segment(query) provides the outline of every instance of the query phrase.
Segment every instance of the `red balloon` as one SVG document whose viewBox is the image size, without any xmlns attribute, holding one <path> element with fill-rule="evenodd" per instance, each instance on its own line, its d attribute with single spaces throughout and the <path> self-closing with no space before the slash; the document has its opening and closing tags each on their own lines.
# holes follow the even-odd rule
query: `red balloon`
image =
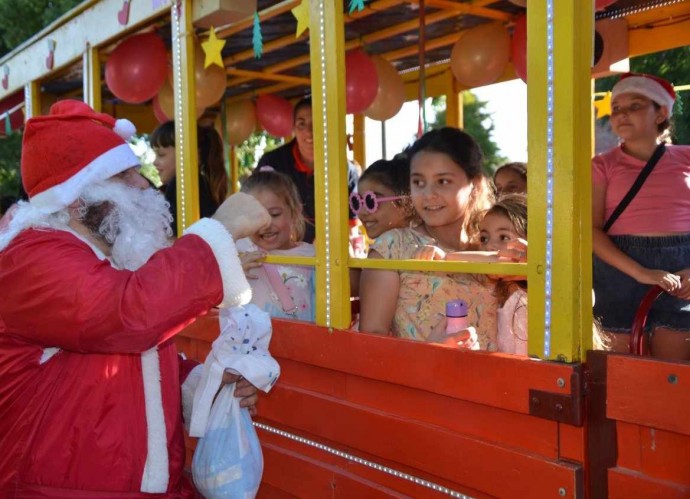
<svg viewBox="0 0 690 499">
<path fill-rule="evenodd" d="M 105 76 L 107 86 L 115 96 L 125 102 L 132 103 L 142 103 L 151 99 L 157 94 L 167 77 L 167 56 L 165 46 L 162 40 L 153 33 L 144 33 L 127 38 L 114 49 L 106 63 Z"/>
<path fill-rule="evenodd" d="M 293 122 L 293 108 L 289 101 L 281 97 L 271 94 L 260 94 L 256 101 L 256 114 L 258 123 L 270 134 L 277 137 L 287 137 L 292 134 Z"/>
<path fill-rule="evenodd" d="M 526 15 L 523 14 L 517 17 L 515 21 L 514 31 L 512 36 L 511 45 L 511 55 L 516 74 L 525 82 L 527 82 L 527 66 L 526 62 L 527 40 L 527 32 Z"/>
<path fill-rule="evenodd" d="M 377 95 L 379 82 L 376 67 L 371 58 L 362 49 L 356 49 L 347 53 L 345 62 L 346 70 L 346 110 L 348 114 L 354 114 L 363 112 L 371 105 Z"/>
<path fill-rule="evenodd" d="M 595 10 L 599 11 L 603 10 L 617 1 L 618 0 L 596 0 L 595 5 Z"/>
</svg>

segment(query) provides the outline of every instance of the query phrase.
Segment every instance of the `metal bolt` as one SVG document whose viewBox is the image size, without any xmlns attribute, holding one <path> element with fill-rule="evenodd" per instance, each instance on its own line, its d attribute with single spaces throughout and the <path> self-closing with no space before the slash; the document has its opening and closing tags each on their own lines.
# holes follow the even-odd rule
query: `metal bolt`
<svg viewBox="0 0 690 499">
<path fill-rule="evenodd" d="M 558 402 L 555 406 L 555 410 L 558 412 L 562 412 L 563 410 L 563 405 L 559 403 Z"/>
<path fill-rule="evenodd" d="M 558 387 L 562 388 L 565 387 L 566 383 L 564 379 L 563 378 L 559 378 L 558 377 L 557 382 Z"/>
<path fill-rule="evenodd" d="M 531 398 L 531 400 L 532 404 L 537 406 L 540 405 L 540 399 L 537 397 L 535 396 Z"/>
<path fill-rule="evenodd" d="M 669 383 L 673 384 L 677 384 L 678 382 L 678 376 L 674 374 L 670 374 L 667 379 Z"/>
<path fill-rule="evenodd" d="M 563 498 L 566 494 L 566 489 L 564 487 L 560 487 L 558 492 L 560 496 L 563 496 Z"/>
</svg>

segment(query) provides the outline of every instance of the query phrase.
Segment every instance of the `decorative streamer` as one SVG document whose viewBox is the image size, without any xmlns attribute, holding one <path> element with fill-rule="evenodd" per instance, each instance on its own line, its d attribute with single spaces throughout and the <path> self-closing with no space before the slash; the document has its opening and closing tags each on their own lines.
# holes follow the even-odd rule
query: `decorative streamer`
<svg viewBox="0 0 690 499">
<path fill-rule="evenodd" d="M 12 133 L 12 129 L 10 117 L 10 113 L 6 112 L 4 117 L 5 127 L 5 135 L 9 137 Z"/>
<path fill-rule="evenodd" d="M 349 9 L 349 14 L 352 14 L 355 10 L 359 11 L 363 11 L 364 9 L 364 0 L 350 0 Z"/>
<path fill-rule="evenodd" d="M 252 40 L 254 55 L 256 59 L 261 59 L 263 52 L 263 40 L 260 23 L 260 19 L 257 11 L 254 15 L 252 36 Z"/>
</svg>

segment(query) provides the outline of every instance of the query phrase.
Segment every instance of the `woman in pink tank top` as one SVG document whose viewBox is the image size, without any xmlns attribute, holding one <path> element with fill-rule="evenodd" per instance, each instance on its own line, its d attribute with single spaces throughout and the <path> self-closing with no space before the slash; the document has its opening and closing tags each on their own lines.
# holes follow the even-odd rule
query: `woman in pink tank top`
<svg viewBox="0 0 690 499">
<path fill-rule="evenodd" d="M 675 100 L 675 93 L 671 84 L 656 76 L 628 73 L 612 89 L 611 127 L 621 141 L 620 146 L 593 159 L 593 229 L 595 313 L 601 320 L 603 328 L 612 339 L 614 350 L 627 351 L 628 337 L 637 307 L 650 286 L 658 285 L 668 293 L 658 300 L 648 318 L 648 326 L 656 331 L 652 340 L 652 349 L 657 356 L 690 358 L 690 335 L 677 331 L 690 331 L 690 146 L 668 146 L 636 195 L 606 232 L 604 226 L 657 149 L 669 127 Z"/>
</svg>

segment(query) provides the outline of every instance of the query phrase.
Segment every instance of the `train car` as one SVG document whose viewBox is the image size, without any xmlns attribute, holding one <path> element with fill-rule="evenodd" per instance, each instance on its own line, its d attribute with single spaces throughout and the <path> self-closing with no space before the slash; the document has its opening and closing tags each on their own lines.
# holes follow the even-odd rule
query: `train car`
<svg viewBox="0 0 690 499">
<path fill-rule="evenodd" d="M 614 497 L 690 497 L 690 423 L 684 412 L 690 402 L 690 363 L 592 350 L 592 306 L 591 159 L 593 152 L 593 78 L 617 72 L 627 58 L 690 45 L 690 0 L 352 0 L 162 1 L 87 0 L 0 60 L 0 113 L 15 130 L 26 118 L 43 114 L 55 99 L 78 97 L 98 109 L 133 120 L 143 132 L 156 127 L 154 110 L 177 120 L 178 225 L 182 229 L 199 217 L 196 121 L 222 115 L 226 128 L 233 105 L 271 95 L 292 101 L 310 93 L 313 102 L 316 202 L 316 256 L 312 258 L 268 257 L 268 262 L 313 265 L 316 270 L 316 323 L 274 318 L 271 351 L 281 364 L 282 376 L 270 394 L 261 396 L 255 423 L 266 460 L 260 497 Z M 489 22 L 501 27 L 515 48 L 516 26 L 522 26 L 526 51 L 515 53 L 490 79 L 498 82 L 528 75 L 528 122 L 515 124 L 528 130 L 530 251 L 527 263 L 477 263 L 371 260 L 349 256 L 346 151 L 346 52 L 362 47 L 392 64 L 403 79 L 407 102 L 445 94 L 448 125 L 462 126 L 462 91 L 468 88 L 453 75 L 452 48 L 459 38 Z M 529 357 L 483 351 L 470 351 L 351 330 L 350 268 L 405 269 L 526 276 L 529 284 Z M 108 86 L 107 67 L 121 42 L 140 33 L 155 33 L 165 44 L 171 56 L 166 109 L 161 110 L 162 89 L 138 103 L 127 102 Z M 219 332 L 218 314 L 212 310 L 177 336 L 179 351 L 203 362 Z M 225 40 L 218 52 L 226 81 L 216 102 L 203 103 L 211 81 L 200 77 L 200 41 Z M 355 159 L 366 165 L 363 112 L 353 117 Z M 232 189 L 238 184 L 235 144 L 229 144 Z M 146 79 L 145 65 L 129 70 Z M 189 457 L 196 442 L 188 440 Z"/>
</svg>

